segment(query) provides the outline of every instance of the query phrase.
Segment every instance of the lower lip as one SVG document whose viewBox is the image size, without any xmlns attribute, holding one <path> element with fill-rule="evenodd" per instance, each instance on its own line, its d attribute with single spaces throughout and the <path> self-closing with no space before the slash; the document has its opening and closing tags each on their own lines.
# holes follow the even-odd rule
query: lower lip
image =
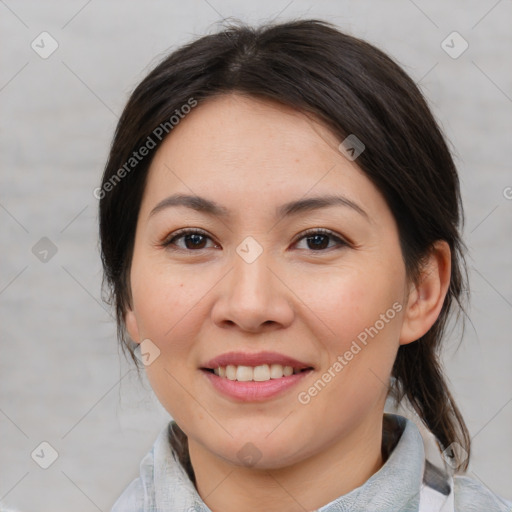
<svg viewBox="0 0 512 512">
<path fill-rule="evenodd" d="M 310 374 L 312 370 L 308 370 L 295 374 L 277 379 L 271 379 L 267 381 L 260 382 L 252 381 L 233 381 L 229 379 L 217 376 L 213 373 L 206 370 L 201 370 L 206 377 L 216 390 L 223 394 L 240 401 L 249 402 L 260 402 L 277 396 L 292 388 Z"/>
</svg>

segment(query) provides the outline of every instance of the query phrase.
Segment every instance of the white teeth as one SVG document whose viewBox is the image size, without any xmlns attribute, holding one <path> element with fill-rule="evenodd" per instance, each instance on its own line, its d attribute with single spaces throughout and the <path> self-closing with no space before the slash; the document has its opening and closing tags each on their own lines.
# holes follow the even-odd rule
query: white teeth
<svg viewBox="0 0 512 512">
<path fill-rule="evenodd" d="M 226 378 L 228 378 L 230 380 L 236 380 L 236 366 L 232 365 L 228 365 L 226 368 Z"/>
<path fill-rule="evenodd" d="M 253 380 L 253 370 L 251 367 L 245 366 L 238 366 L 236 370 L 236 380 L 239 381 L 249 381 Z"/>
<path fill-rule="evenodd" d="M 281 378 L 282 377 L 284 373 L 283 366 L 278 364 L 272 364 L 270 367 L 270 378 L 273 379 Z"/>
<path fill-rule="evenodd" d="M 216 375 L 222 377 L 226 377 L 226 367 L 221 367 L 219 366 L 213 370 L 215 374 Z"/>
<path fill-rule="evenodd" d="M 253 381 L 260 382 L 267 381 L 271 379 L 277 379 L 289 376 L 296 373 L 300 373 L 300 369 L 295 369 L 291 366 L 285 366 L 278 364 L 264 364 L 255 367 L 239 365 L 241 366 L 229 365 L 225 367 L 218 367 L 213 370 L 215 374 L 220 377 L 244 382 Z"/>
<path fill-rule="evenodd" d="M 270 379 L 270 370 L 268 364 L 258 366 L 254 367 L 253 374 L 253 380 L 256 381 L 266 381 Z"/>
</svg>

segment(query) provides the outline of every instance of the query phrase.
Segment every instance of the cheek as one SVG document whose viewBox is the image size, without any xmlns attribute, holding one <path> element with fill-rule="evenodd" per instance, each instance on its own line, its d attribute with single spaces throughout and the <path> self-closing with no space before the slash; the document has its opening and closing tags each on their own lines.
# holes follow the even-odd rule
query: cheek
<svg viewBox="0 0 512 512">
<path fill-rule="evenodd" d="M 204 276 L 199 271 L 189 272 L 180 271 L 161 263 L 150 262 L 141 264 L 135 261 L 132 267 L 132 284 L 133 302 L 141 339 L 149 339 L 160 349 L 160 356 L 145 368 L 151 386 L 161 403 L 174 419 L 181 419 L 183 413 L 193 415 L 185 421 L 199 421 L 203 410 L 196 407 L 182 407 L 190 402 L 190 379 L 198 369 L 194 365 L 196 347 L 194 341 L 200 338 L 200 332 L 208 307 L 205 295 L 215 284 L 215 277 L 212 272 L 206 272 Z"/>
<path fill-rule="evenodd" d="M 396 305 L 394 310 L 392 305 L 401 299 L 401 279 L 398 272 L 386 271 L 382 269 L 377 272 L 372 271 L 371 265 L 364 268 L 355 268 L 338 272 L 332 272 L 324 276 L 315 275 L 310 278 L 302 279 L 300 288 L 297 294 L 313 312 L 312 321 L 316 318 L 317 326 L 323 325 L 328 333 L 327 339 L 329 351 L 338 354 L 348 348 L 353 340 L 360 336 L 362 340 L 369 329 L 375 335 L 375 328 L 383 335 L 397 332 L 395 327 L 398 323 Z"/>
<path fill-rule="evenodd" d="M 157 265 L 149 264 L 142 267 L 135 267 L 132 273 L 132 288 L 134 307 L 141 336 L 149 338 L 157 344 L 161 350 L 168 350 L 165 340 L 173 340 L 172 349 L 180 350 L 180 344 L 185 344 L 186 333 L 193 334 L 194 323 L 189 320 L 196 314 L 195 310 L 205 292 L 205 284 L 196 279 L 187 279 L 174 270 L 159 269 Z"/>
<path fill-rule="evenodd" d="M 400 291 L 402 282 L 399 269 L 374 272 L 370 266 L 364 271 L 355 269 L 331 275 L 329 279 L 310 279 L 309 294 L 306 302 L 326 327 L 327 336 L 321 337 L 317 327 L 320 325 L 316 319 L 316 338 L 321 340 L 327 353 L 326 365 L 317 388 L 327 391 L 320 401 L 326 404 L 337 404 L 331 410 L 339 412 L 340 409 L 356 411 L 368 407 L 370 402 L 383 399 L 387 391 L 389 377 L 396 354 L 401 323 L 401 312 L 402 308 Z M 314 315 L 311 322 L 315 322 Z"/>
<path fill-rule="evenodd" d="M 201 301 L 209 287 L 204 281 L 180 275 L 175 271 L 158 272 L 155 266 L 148 265 L 149 272 L 134 273 L 134 281 L 132 286 L 135 311 L 142 338 L 149 338 L 160 349 L 160 356 L 145 368 L 148 379 L 154 392 L 163 406 L 173 418 L 186 424 L 202 421 L 203 410 L 195 406 L 190 394 L 196 395 L 191 386 L 190 380 L 197 370 L 193 363 L 194 341 L 200 337 L 201 322 L 197 318 L 207 313 L 202 309 L 205 305 Z"/>
</svg>

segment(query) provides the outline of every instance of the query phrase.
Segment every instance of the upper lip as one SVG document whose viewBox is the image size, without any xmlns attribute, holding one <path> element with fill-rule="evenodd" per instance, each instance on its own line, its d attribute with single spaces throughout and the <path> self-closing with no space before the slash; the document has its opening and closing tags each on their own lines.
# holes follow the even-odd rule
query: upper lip
<svg viewBox="0 0 512 512">
<path fill-rule="evenodd" d="M 242 366 L 257 366 L 267 364 L 279 364 L 283 366 L 290 366 L 296 369 L 312 368 L 312 365 L 300 361 L 288 356 L 274 352 L 265 351 L 265 352 L 252 353 L 240 352 L 230 352 L 222 354 L 206 362 L 202 367 L 206 369 L 215 369 L 219 367 L 225 367 L 229 365 Z"/>
</svg>

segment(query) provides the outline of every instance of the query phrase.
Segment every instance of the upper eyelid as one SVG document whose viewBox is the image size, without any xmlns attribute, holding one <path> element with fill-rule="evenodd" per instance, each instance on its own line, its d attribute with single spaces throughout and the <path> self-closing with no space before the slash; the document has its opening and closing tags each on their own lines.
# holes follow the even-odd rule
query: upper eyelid
<svg viewBox="0 0 512 512">
<path fill-rule="evenodd" d="M 333 231 L 326 228 L 308 228 L 307 230 L 303 231 L 297 235 L 294 239 L 294 241 L 298 241 L 307 236 L 319 233 L 327 236 L 331 236 L 332 238 L 336 238 L 343 242 L 348 243 L 344 236 L 340 235 Z"/>
<path fill-rule="evenodd" d="M 165 236 L 163 240 L 163 243 L 173 240 L 175 238 L 184 236 L 188 234 L 200 234 L 209 238 L 213 240 L 213 237 L 206 231 L 200 228 L 183 228 L 175 231 Z"/>
</svg>

